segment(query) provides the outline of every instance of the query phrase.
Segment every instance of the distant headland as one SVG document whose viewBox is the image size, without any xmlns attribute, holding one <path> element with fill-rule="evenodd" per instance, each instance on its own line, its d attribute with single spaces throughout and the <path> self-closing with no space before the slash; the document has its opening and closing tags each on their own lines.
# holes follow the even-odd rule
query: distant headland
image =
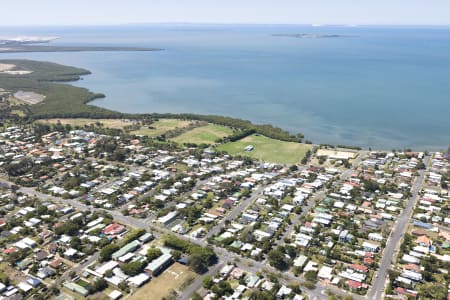
<svg viewBox="0 0 450 300">
<path fill-rule="evenodd" d="M 94 52 L 109 51 L 159 51 L 164 49 L 156 48 L 138 47 L 134 47 L 94 46 L 63 46 L 43 45 L 39 45 L 49 43 L 54 40 L 59 39 L 59 37 L 49 37 L 29 36 L 9 37 L 0 37 L 0 53 L 25 53 L 36 52 L 89 52 L 96 51 Z"/>
</svg>

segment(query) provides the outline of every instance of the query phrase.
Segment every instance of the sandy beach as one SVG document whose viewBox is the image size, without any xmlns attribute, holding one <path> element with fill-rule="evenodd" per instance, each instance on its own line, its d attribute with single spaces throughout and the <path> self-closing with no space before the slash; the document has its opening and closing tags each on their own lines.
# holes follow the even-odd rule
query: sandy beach
<svg viewBox="0 0 450 300">
<path fill-rule="evenodd" d="M 0 72 L 9 71 L 15 67 L 15 65 L 11 64 L 1 64 L 0 62 Z"/>
</svg>

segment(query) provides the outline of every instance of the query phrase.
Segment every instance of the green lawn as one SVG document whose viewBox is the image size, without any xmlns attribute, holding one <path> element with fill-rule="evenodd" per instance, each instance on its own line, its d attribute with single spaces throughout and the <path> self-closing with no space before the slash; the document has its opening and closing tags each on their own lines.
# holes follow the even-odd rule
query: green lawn
<svg viewBox="0 0 450 300">
<path fill-rule="evenodd" d="M 262 161 L 287 164 L 299 163 L 304 156 L 307 150 L 311 149 L 312 145 L 290 142 L 286 142 L 273 139 L 258 135 L 252 135 L 238 141 L 228 143 L 218 146 L 218 150 L 227 152 L 232 155 L 240 155 L 252 157 Z M 251 151 L 244 151 L 244 148 L 249 145 L 253 145 L 255 148 Z"/>
<path fill-rule="evenodd" d="M 229 135 L 233 133 L 233 131 L 231 128 L 224 126 L 212 124 L 209 124 L 205 126 L 197 127 L 182 134 L 172 139 L 172 141 L 179 143 L 211 144 L 214 144 L 217 139 L 222 138 Z"/>
<path fill-rule="evenodd" d="M 20 117 L 24 117 L 26 116 L 24 112 L 23 111 L 18 109 L 13 109 L 15 110 L 11 110 L 11 114 L 12 114 L 16 115 Z"/>
<path fill-rule="evenodd" d="M 87 288 L 89 287 L 90 283 L 81 279 L 76 282 L 76 283 L 81 286 Z"/>
<path fill-rule="evenodd" d="M 94 125 L 97 123 L 102 123 L 104 127 L 111 128 L 122 129 L 127 126 L 135 124 L 132 120 L 124 119 L 103 119 L 81 118 L 55 118 L 53 119 L 42 119 L 37 121 L 37 122 L 49 124 L 56 124 L 59 122 L 62 124 L 69 124 L 73 126 L 77 126 Z M 187 120 L 171 119 L 160 119 L 149 126 L 142 126 L 139 130 L 135 130 L 130 132 L 132 134 L 141 135 L 145 135 L 155 137 L 163 134 L 170 130 L 186 127 L 193 122 Z"/>
<path fill-rule="evenodd" d="M 82 127 L 86 125 L 94 125 L 98 123 L 102 123 L 104 127 L 118 129 L 122 129 L 126 126 L 134 125 L 132 121 L 124 119 L 101 119 L 79 118 L 56 118 L 52 119 L 42 119 L 35 122 L 47 124 L 55 124 L 60 123 L 64 125 L 69 124 L 72 126 L 78 126 Z"/>
<path fill-rule="evenodd" d="M 152 128 L 149 128 L 145 126 L 138 130 L 130 132 L 133 134 L 140 135 L 145 135 L 153 137 L 159 136 L 167 132 L 167 131 L 174 130 L 174 129 L 187 127 L 192 122 L 187 120 L 171 119 L 160 119 L 149 126 Z"/>
</svg>

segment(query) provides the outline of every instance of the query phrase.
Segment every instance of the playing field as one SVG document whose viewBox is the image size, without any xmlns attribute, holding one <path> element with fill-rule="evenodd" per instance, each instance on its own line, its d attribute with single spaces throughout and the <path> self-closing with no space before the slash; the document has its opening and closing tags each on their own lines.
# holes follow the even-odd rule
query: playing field
<svg viewBox="0 0 450 300">
<path fill-rule="evenodd" d="M 20 117 L 24 117 L 26 116 L 24 112 L 22 110 L 16 109 L 18 110 L 11 110 L 11 114 L 14 114 Z"/>
<path fill-rule="evenodd" d="M 98 119 L 78 118 L 70 118 L 66 119 L 42 119 L 37 122 L 51 124 L 56 124 L 59 122 L 64 125 L 69 124 L 72 126 L 78 126 L 82 127 L 86 125 L 94 125 L 97 123 L 101 123 L 104 127 L 111 128 L 121 129 L 126 126 L 132 125 L 133 123 L 132 121 L 123 119 Z"/>
<path fill-rule="evenodd" d="M 252 135 L 235 142 L 228 143 L 218 146 L 218 150 L 227 152 L 232 155 L 240 155 L 252 157 L 262 161 L 287 164 L 299 163 L 304 156 L 307 150 L 311 149 L 312 145 L 290 142 L 286 142 L 273 139 L 258 135 Z M 251 145 L 255 148 L 251 151 L 244 151 L 244 148 Z"/>
<path fill-rule="evenodd" d="M 100 122 L 105 127 L 109 128 L 122 129 L 127 126 L 134 125 L 137 121 L 130 120 L 126 119 L 100 119 L 78 118 L 68 118 L 66 119 L 43 119 L 38 121 L 38 122 L 50 124 L 56 124 L 59 122 L 64 125 L 69 124 L 73 126 L 78 126 L 82 127 L 86 125 L 94 125 Z M 146 126 L 142 126 L 139 130 L 131 131 L 131 134 L 141 135 L 145 135 L 155 137 L 165 133 L 166 132 L 173 129 L 187 127 L 191 123 L 190 121 L 174 119 L 161 119 L 157 121 L 150 125 L 150 128 Z"/>
<path fill-rule="evenodd" d="M 143 286 L 137 290 L 137 292 L 130 296 L 129 299 L 132 300 L 151 299 L 158 300 L 166 297 L 171 289 L 178 290 L 186 280 L 190 277 L 197 276 L 186 266 L 182 265 L 178 263 L 174 263 L 174 264 L 157 277 L 151 279 L 151 281 Z"/>
<path fill-rule="evenodd" d="M 216 140 L 232 134 L 233 130 L 231 128 L 224 126 L 212 124 L 209 124 L 205 126 L 197 127 L 182 134 L 172 139 L 174 141 L 178 143 L 211 144 L 215 143 Z"/>
<path fill-rule="evenodd" d="M 170 130 L 174 130 L 174 129 L 187 127 L 187 126 L 192 122 L 187 120 L 169 119 L 160 119 L 150 125 L 150 128 L 145 126 L 138 130 L 130 132 L 133 134 L 138 135 L 144 135 L 154 137 L 159 136 L 165 133 Z"/>
</svg>

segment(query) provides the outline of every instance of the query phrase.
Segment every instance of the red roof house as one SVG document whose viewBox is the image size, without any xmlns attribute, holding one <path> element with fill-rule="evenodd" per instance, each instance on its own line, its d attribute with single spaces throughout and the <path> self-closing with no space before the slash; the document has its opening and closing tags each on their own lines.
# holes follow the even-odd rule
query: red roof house
<svg viewBox="0 0 450 300">
<path fill-rule="evenodd" d="M 117 223 L 112 223 L 103 229 L 103 233 L 107 235 L 117 235 L 123 233 L 126 229 L 124 226 Z"/>
</svg>

